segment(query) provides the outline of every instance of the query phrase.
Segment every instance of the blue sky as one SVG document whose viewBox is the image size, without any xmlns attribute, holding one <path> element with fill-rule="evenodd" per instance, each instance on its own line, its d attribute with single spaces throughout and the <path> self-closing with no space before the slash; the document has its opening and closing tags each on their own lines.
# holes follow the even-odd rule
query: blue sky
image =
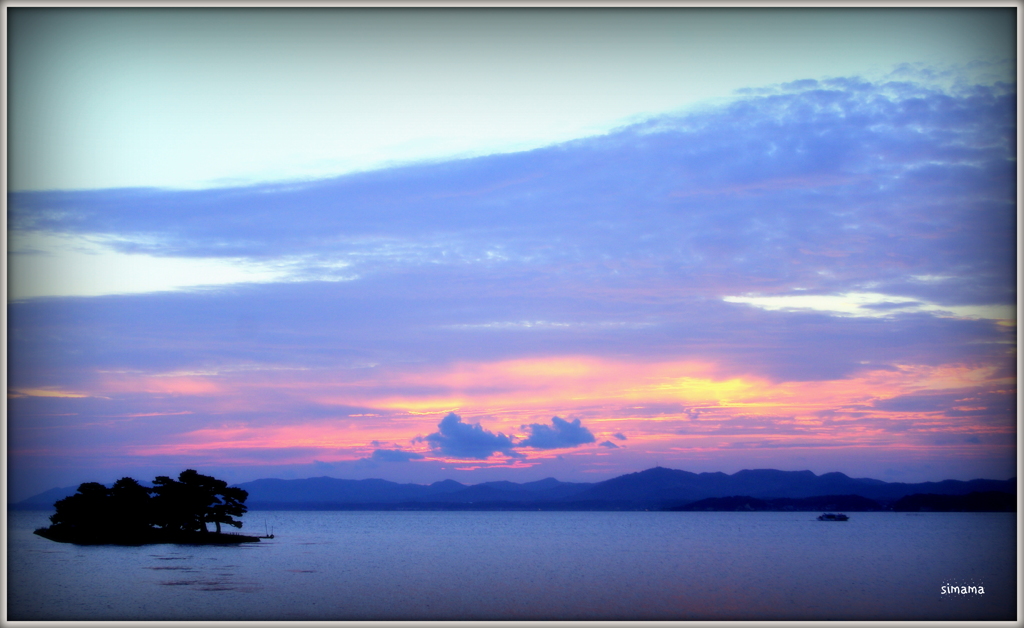
<svg viewBox="0 0 1024 628">
<path fill-rule="evenodd" d="M 9 373 L 8 456 L 14 497 L 82 481 L 198 469 L 238 482 L 263 477 L 374 477 L 415 482 L 558 479 L 591 482 L 656 464 L 700 472 L 771 467 L 910 481 L 1012 476 L 1015 463 L 1016 64 L 1013 10 L 965 10 L 189 11 L 184 10 L 10 11 Z"/>
<path fill-rule="evenodd" d="M 810 78 L 860 76 L 880 79 L 900 64 L 920 64 L 937 71 L 956 69 L 965 80 L 1011 80 L 1016 69 L 1001 64 L 1014 56 L 1014 22 L 1008 10 L 834 9 L 808 10 L 365 10 L 52 10 L 16 10 L 11 18 L 10 141 L 18 159 L 11 162 L 11 189 L 100 189 L 141 186 L 188 187 L 332 175 L 394 163 L 537 147 L 602 132 L 643 118 L 732 97 L 735 90 Z"/>
</svg>

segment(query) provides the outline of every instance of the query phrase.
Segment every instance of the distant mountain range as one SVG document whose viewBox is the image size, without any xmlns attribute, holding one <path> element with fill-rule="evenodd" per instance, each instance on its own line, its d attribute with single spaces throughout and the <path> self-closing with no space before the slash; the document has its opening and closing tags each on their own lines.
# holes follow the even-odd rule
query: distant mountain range
<svg viewBox="0 0 1024 628">
<path fill-rule="evenodd" d="M 526 483 L 501 481 L 467 485 L 451 480 L 440 481 L 429 485 L 403 484 L 378 479 L 350 480 L 322 477 L 296 480 L 262 479 L 235 485 L 249 492 L 247 504 L 251 510 L 425 510 L 607 510 L 682 509 L 699 501 L 726 498 L 759 500 L 757 509 L 792 508 L 799 504 L 811 509 L 818 509 L 818 501 L 806 498 L 829 497 L 834 502 L 848 505 L 867 504 L 865 510 L 877 509 L 868 502 L 859 502 L 851 497 L 865 498 L 884 508 L 904 497 L 921 494 L 958 496 L 993 491 L 1016 495 L 1016 479 L 927 482 L 923 483 L 891 483 L 869 478 L 853 478 L 837 472 L 817 475 L 810 471 L 744 470 L 730 475 L 723 473 L 696 473 L 659 467 L 594 483 L 561 482 L 552 478 Z M 10 506 L 15 509 L 50 509 L 55 501 L 74 493 L 77 486 L 50 490 Z M 732 510 L 731 502 L 708 502 L 698 509 Z"/>
</svg>

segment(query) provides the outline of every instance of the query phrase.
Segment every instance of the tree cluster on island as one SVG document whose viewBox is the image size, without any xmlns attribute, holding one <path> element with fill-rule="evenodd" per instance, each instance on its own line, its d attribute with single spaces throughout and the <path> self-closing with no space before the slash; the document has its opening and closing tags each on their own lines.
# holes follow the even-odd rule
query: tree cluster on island
<svg viewBox="0 0 1024 628">
<path fill-rule="evenodd" d="M 165 475 L 156 477 L 151 488 L 143 486 L 131 477 L 121 478 L 110 488 L 96 482 L 82 483 L 76 493 L 55 503 L 56 513 L 50 517 L 51 526 L 35 530 L 36 534 L 55 541 L 82 544 L 112 544 L 133 545 L 153 543 L 232 543 L 256 541 L 260 538 L 221 532 L 222 523 L 240 529 L 243 523 L 235 519 L 248 511 L 244 503 L 249 495 L 244 489 L 228 486 L 226 482 L 189 469 L 180 473 L 177 481 Z M 211 522 L 216 526 L 212 533 L 208 526 Z"/>
</svg>

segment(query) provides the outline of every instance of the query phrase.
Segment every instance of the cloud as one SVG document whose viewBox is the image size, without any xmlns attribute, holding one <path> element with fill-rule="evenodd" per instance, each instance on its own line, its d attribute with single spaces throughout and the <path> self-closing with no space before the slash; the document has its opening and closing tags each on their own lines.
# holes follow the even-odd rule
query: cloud
<svg viewBox="0 0 1024 628">
<path fill-rule="evenodd" d="M 371 460 L 378 462 L 408 462 L 415 459 L 422 459 L 425 457 L 419 453 L 400 450 L 377 449 L 372 453 Z"/>
<path fill-rule="evenodd" d="M 95 296 L 113 294 L 127 294 L 203 288 L 244 283 L 271 283 L 298 280 L 304 263 L 298 259 L 258 260 L 216 257 L 172 257 L 120 251 L 103 242 L 101 238 L 30 232 L 11 232 L 10 236 L 10 300 L 17 300 L 53 296 Z"/>
<path fill-rule="evenodd" d="M 941 393 L 939 394 L 922 394 L 906 395 L 884 399 L 879 399 L 872 402 L 871 407 L 880 410 L 898 412 L 927 412 L 946 411 L 957 405 L 956 401 L 967 395 L 963 393 Z"/>
<path fill-rule="evenodd" d="M 722 300 L 732 303 L 743 303 L 768 310 L 810 310 L 826 312 L 839 316 L 856 316 L 886 318 L 902 314 L 921 312 L 929 312 L 941 316 L 952 316 L 968 318 L 984 318 L 1010 321 L 1016 318 L 1016 308 L 1012 305 L 983 305 L 961 306 L 951 305 L 941 306 L 915 299 L 868 293 L 852 293 L 833 295 L 811 295 L 797 294 L 769 296 L 726 296 Z"/>
<path fill-rule="evenodd" d="M 994 424 L 1006 423 L 1009 418 L 1015 416 L 1016 402 L 1013 390 L 986 390 L 979 388 L 973 388 L 951 393 L 919 393 L 874 400 L 870 408 L 884 411 L 905 413 L 940 412 L 947 417 L 956 418 L 973 418 Z"/>
<path fill-rule="evenodd" d="M 246 259 L 250 265 L 307 256 L 309 264 L 343 264 L 345 277 L 440 267 L 486 276 L 504 271 L 541 272 L 555 268 L 578 287 L 614 279 L 645 283 L 665 272 L 673 286 L 723 297 L 762 291 L 761 297 L 781 296 L 798 287 L 827 295 L 878 293 L 894 304 L 911 298 L 936 305 L 1005 305 L 1013 302 L 1015 94 L 1007 86 L 978 87 L 951 93 L 915 84 L 835 80 L 795 83 L 774 92 L 742 97 L 727 105 L 682 115 L 663 116 L 604 135 L 531 151 L 378 171 L 308 182 L 195 191 L 129 190 L 11 193 L 10 219 L 12 231 L 102 236 L 114 251 L 172 258 Z M 635 321 L 584 321 L 529 310 L 509 316 L 450 322 L 456 325 L 492 325 L 496 322 L 598 323 Z M 911 279 L 918 276 L 947 276 L 942 286 Z"/>
<path fill-rule="evenodd" d="M 596 437 L 586 428 L 582 426 L 579 418 L 569 422 L 556 416 L 552 418 L 550 426 L 542 424 L 531 424 L 526 427 L 530 435 L 518 444 L 521 446 L 527 446 L 539 449 L 550 449 L 572 447 L 594 442 Z"/>
<path fill-rule="evenodd" d="M 628 439 L 627 438 L 624 434 L 620 433 L 614 433 L 613 435 L 616 439 L 624 441 Z"/>
<path fill-rule="evenodd" d="M 608 448 L 619 448 L 619 446 L 615 444 L 608 440 L 602 442 L 598 445 L 600 446 Z"/>
<path fill-rule="evenodd" d="M 588 362 L 609 365 L 607 381 L 628 382 L 637 365 L 691 361 L 709 366 L 700 381 L 816 382 L 901 373 L 952 364 L 988 369 L 986 390 L 1011 390 L 1014 367 L 1015 327 L 968 317 L 1016 304 L 1015 94 L 1011 85 L 941 91 L 914 82 L 810 81 L 742 95 L 731 103 L 653 120 L 574 142 L 517 153 L 401 167 L 314 181 L 190 191 L 149 189 L 9 194 L 9 226 L 56 250 L 92 240 L 106 254 L 142 255 L 161 260 L 244 260 L 249 269 L 281 270 L 288 280 L 146 294 L 37 298 L 9 304 L 9 388 L 24 395 L 8 400 L 11 442 L 40 469 L 76 450 L 83 460 L 104 443 L 114 457 L 143 445 L 211 446 L 211 433 L 238 448 L 216 456 L 243 456 L 242 444 L 217 426 L 245 426 L 249 440 L 268 440 L 243 452 L 249 462 L 354 454 L 376 437 L 375 449 L 397 448 L 413 434 L 432 432 L 436 409 L 460 407 L 476 416 L 504 407 L 528 417 L 565 412 L 617 421 L 602 430 L 645 434 L 643 420 L 661 418 L 662 435 L 684 439 L 805 434 L 826 440 L 850 433 L 851 422 L 794 423 L 775 418 L 728 417 L 726 398 L 688 385 L 612 400 L 584 374 L 556 372 L 575 386 L 570 407 L 564 390 L 537 384 L 538 375 L 480 378 L 491 365 Z M 900 437 L 924 428 L 876 414 L 930 412 L 955 432 L 953 418 L 981 434 L 1010 433 L 1015 415 L 1012 394 L 921 398 L 941 376 L 894 387 L 867 385 L 859 397 L 842 397 L 843 410 L 870 414 L 859 427 Z M 557 422 L 532 426 L 522 443 L 453 417 L 422 441 L 445 456 L 478 459 L 582 442 Z M 293 443 L 337 442 L 333 451 L 282 449 L 265 435 L 302 424 L 286 436 Z M 311 269 L 328 264 L 351 281 L 327 281 Z M 400 474 L 433 463 L 379 465 Z M 750 415 L 796 411 L 750 406 Z M 471 365 L 478 373 L 466 375 L 451 365 Z M 743 294 L 760 302 L 725 301 Z"/>
<path fill-rule="evenodd" d="M 794 421 L 794 417 L 778 416 L 757 416 L 742 415 L 733 417 L 687 423 L 683 428 L 677 429 L 676 433 L 685 435 L 696 434 L 706 434 L 738 436 L 753 434 L 775 435 L 780 434 L 794 434 L 815 433 L 814 427 L 800 425 Z"/>
<path fill-rule="evenodd" d="M 512 449 L 516 446 L 511 439 L 502 433 L 494 433 L 484 429 L 481 425 L 464 423 L 459 415 L 449 412 L 438 425 L 439 431 L 418 439 L 428 443 L 433 450 L 445 455 L 457 458 L 476 459 L 486 459 L 495 453 L 501 453 L 513 457 L 523 456 Z"/>
</svg>

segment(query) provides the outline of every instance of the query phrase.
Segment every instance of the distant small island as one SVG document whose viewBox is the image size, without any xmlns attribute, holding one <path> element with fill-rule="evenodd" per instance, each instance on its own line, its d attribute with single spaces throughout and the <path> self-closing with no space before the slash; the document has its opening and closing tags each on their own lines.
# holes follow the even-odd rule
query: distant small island
<svg viewBox="0 0 1024 628">
<path fill-rule="evenodd" d="M 128 477 L 121 478 L 110 488 L 93 481 L 79 485 L 78 492 L 55 503 L 56 513 L 50 517 L 51 526 L 33 531 L 38 535 L 53 541 L 87 545 L 140 545 L 162 543 L 197 544 L 234 544 L 246 542 L 259 542 L 260 537 L 221 532 L 221 523 L 241 529 L 243 523 L 235 519 L 248 511 L 244 503 L 249 494 L 244 489 L 227 486 L 226 482 L 188 468 L 180 474 L 177 481 L 167 476 L 156 476 L 151 489 Z M 215 531 L 209 531 L 208 523 L 215 523 Z"/>
</svg>

